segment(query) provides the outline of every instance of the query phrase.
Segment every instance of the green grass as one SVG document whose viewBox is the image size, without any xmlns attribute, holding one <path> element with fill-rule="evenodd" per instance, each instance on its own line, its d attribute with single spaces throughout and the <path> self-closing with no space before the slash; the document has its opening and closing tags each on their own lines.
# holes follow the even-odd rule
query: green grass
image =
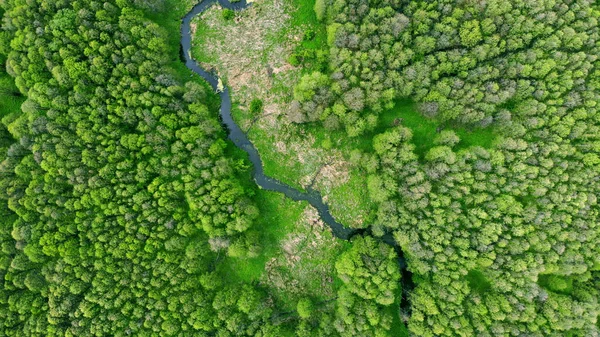
<svg viewBox="0 0 600 337">
<path fill-rule="evenodd" d="M 279 250 L 279 242 L 293 229 L 294 225 L 298 220 L 307 204 L 304 202 L 295 202 L 280 193 L 262 190 L 258 190 L 254 199 L 260 210 L 260 217 L 255 223 L 254 228 L 259 231 L 261 237 L 260 241 L 263 249 L 258 257 L 246 259 L 226 258 L 223 262 L 219 264 L 219 270 L 225 279 L 233 282 L 240 281 L 249 282 L 258 281 L 264 271 L 266 262 L 272 258 Z"/>
<path fill-rule="evenodd" d="M 224 19 L 221 19 L 222 28 L 225 28 L 223 31 L 219 30 L 211 29 L 205 20 L 199 19 L 198 17 L 193 20 L 193 22 L 196 26 L 196 31 L 193 37 L 192 52 L 193 58 L 198 62 L 213 65 L 218 65 L 218 60 L 215 55 L 210 55 L 203 49 L 203 45 L 208 41 L 216 37 L 224 40 L 226 37 L 224 33 L 227 30 L 226 27 L 235 24 L 233 21 L 228 21 Z M 221 74 L 222 77 L 225 74 Z M 227 82 L 225 77 L 224 80 Z"/>
<path fill-rule="evenodd" d="M 297 10 L 292 14 L 291 25 L 297 27 L 302 27 L 306 29 L 312 29 L 315 33 L 315 37 L 309 41 L 302 41 L 300 48 L 316 50 L 322 50 L 327 49 L 327 40 L 326 25 L 318 21 L 313 8 L 316 0 L 291 0 Z M 306 69 L 306 71 L 310 71 L 310 69 Z"/>
<path fill-rule="evenodd" d="M 371 221 L 374 215 L 376 205 L 368 196 L 365 176 L 358 169 L 354 168 L 351 172 L 349 181 L 346 183 L 333 189 L 329 195 L 329 201 L 330 211 L 337 221 L 351 226 L 357 228 L 365 228 L 372 225 Z"/>
<path fill-rule="evenodd" d="M 314 9 L 315 0 L 291 0 L 292 4 L 295 6 L 296 10 L 293 15 L 291 19 L 292 24 L 298 26 L 305 25 L 309 25 L 314 27 L 312 28 L 320 28 L 326 26 L 318 21 L 315 13 L 313 7 Z"/>
<path fill-rule="evenodd" d="M 401 125 L 410 128 L 413 133 L 413 141 L 416 153 L 422 159 L 427 151 L 434 146 L 433 141 L 437 134 L 437 129 L 443 124 L 437 120 L 425 117 L 417 111 L 415 104 L 410 100 L 404 99 L 395 101 L 395 107 L 383 112 L 380 116 L 379 125 L 375 133 L 383 132 L 386 128 L 392 127 L 393 123 L 396 118 L 402 118 Z M 461 140 L 456 147 L 457 149 L 466 148 L 472 146 L 480 146 L 486 148 L 491 148 L 496 138 L 496 135 L 492 128 L 478 128 L 470 130 L 460 126 L 446 126 L 446 129 L 454 130 Z"/>
<path fill-rule="evenodd" d="M 488 127 L 489 128 L 477 128 L 472 130 L 468 130 L 464 128 L 454 128 L 454 130 L 461 140 L 457 147 L 460 148 L 464 148 L 472 146 L 478 146 L 489 149 L 493 148 L 497 136 L 494 132 L 492 128 Z"/>
<path fill-rule="evenodd" d="M 289 38 L 290 34 L 296 34 L 301 33 L 302 40 L 295 47 L 293 52 L 297 55 L 304 55 L 305 52 L 314 53 L 318 51 L 328 53 L 326 25 L 319 22 L 313 9 L 316 0 L 291 0 L 291 5 L 286 11 L 291 18 L 286 26 L 275 34 L 268 38 L 271 47 L 274 45 L 285 45 L 290 43 Z M 320 64 L 313 58 L 311 59 L 305 59 L 300 66 L 302 73 L 309 73 L 320 69 Z M 314 34 L 313 39 L 303 39 L 303 33 L 311 30 Z M 283 91 L 287 89 L 289 95 L 289 86 L 275 86 L 274 89 Z M 265 63 L 269 60 L 263 60 Z"/>
<path fill-rule="evenodd" d="M 538 284 L 542 287 L 548 290 L 556 293 L 568 295 L 572 293 L 573 289 L 573 278 L 571 277 L 558 275 L 548 274 L 539 275 Z"/>
</svg>

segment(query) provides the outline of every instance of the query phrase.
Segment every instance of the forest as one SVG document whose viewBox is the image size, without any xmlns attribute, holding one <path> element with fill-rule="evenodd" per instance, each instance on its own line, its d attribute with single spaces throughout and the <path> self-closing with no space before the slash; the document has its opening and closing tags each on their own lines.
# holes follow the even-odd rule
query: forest
<svg viewBox="0 0 600 337">
<path fill-rule="evenodd" d="M 219 77 L 219 87 L 231 86 L 232 116 L 260 152 L 266 174 L 300 191 L 322 195 L 332 217 L 354 233 L 346 240 L 336 236 L 329 221 L 310 204 L 262 189 L 252 177 L 257 168 L 229 138 L 220 116 L 223 108 L 218 93 L 196 73 L 187 68 L 180 52 L 181 21 L 197 0 L 0 0 L 0 336 L 466 336 L 600 336 L 600 111 L 600 3 L 592 0 L 471 1 L 431 0 L 256 0 L 228 10 L 227 0 L 216 3 L 192 21 L 192 57 Z"/>
<path fill-rule="evenodd" d="M 291 112 L 297 122 L 322 121 L 324 127 L 343 127 L 351 138 L 373 129 L 376 119 L 401 96 L 415 100 L 422 116 L 440 121 L 440 129 L 429 148 L 417 154 L 411 128 L 400 125 L 375 136 L 372 143 L 378 165 L 367 166 L 369 195 L 378 205 L 374 227 L 381 232 L 394 230 L 396 239 L 405 250 L 418 285 L 410 296 L 412 314 L 407 324 L 412 334 L 420 336 L 462 335 L 495 336 L 598 336 L 598 253 L 599 137 L 599 28 L 600 6 L 594 1 L 489 1 L 485 2 L 423 1 L 340 1 L 316 3 L 326 21 L 330 62 L 329 71 L 306 74 L 295 89 L 296 109 Z M 493 129 L 497 138 L 491 147 L 460 147 L 461 138 L 452 130 L 460 127 Z"/>
</svg>

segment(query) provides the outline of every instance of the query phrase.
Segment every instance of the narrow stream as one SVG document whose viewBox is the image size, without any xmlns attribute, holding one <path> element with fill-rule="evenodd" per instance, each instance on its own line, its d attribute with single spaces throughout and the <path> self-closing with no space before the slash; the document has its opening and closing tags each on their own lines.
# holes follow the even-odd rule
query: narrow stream
<svg viewBox="0 0 600 337">
<path fill-rule="evenodd" d="M 228 138 L 238 147 L 248 153 L 249 158 L 253 165 L 253 177 L 258 186 L 266 190 L 279 192 L 296 201 L 306 201 L 317 209 L 322 220 L 331 228 L 334 235 L 342 240 L 349 240 L 355 235 L 373 235 L 369 229 L 354 229 L 347 227 L 336 221 L 329 211 L 329 207 L 325 204 L 319 192 L 310 188 L 306 192 L 302 192 L 284 183 L 265 175 L 263 165 L 257 150 L 247 136 L 236 123 L 231 114 L 232 103 L 228 88 L 225 86 L 219 94 L 221 101 L 220 116 L 228 131 Z M 215 75 L 206 71 L 192 58 L 191 51 L 192 42 L 191 23 L 193 18 L 206 10 L 212 5 L 218 3 L 224 8 L 235 10 L 241 10 L 246 8 L 250 5 L 244 0 L 235 3 L 231 3 L 224 0 L 204 0 L 198 4 L 182 19 L 181 36 L 182 55 L 188 68 L 203 78 L 212 86 L 213 90 L 217 91 L 219 80 Z M 394 248 L 398 254 L 398 262 L 402 272 L 402 280 L 403 290 L 408 291 L 414 287 L 411 273 L 407 270 L 403 252 L 390 233 L 378 239 Z M 406 308 L 408 302 L 405 297 L 401 304 L 401 308 Z"/>
</svg>

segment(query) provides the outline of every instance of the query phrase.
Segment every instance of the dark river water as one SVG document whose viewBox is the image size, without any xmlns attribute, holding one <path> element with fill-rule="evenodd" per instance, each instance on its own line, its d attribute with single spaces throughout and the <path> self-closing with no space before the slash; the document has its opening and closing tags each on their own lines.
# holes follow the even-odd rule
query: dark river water
<svg viewBox="0 0 600 337">
<path fill-rule="evenodd" d="M 347 227 L 336 221 L 331 214 L 328 206 L 324 202 L 319 192 L 310 188 L 305 192 L 300 191 L 280 181 L 265 175 L 263 165 L 257 150 L 247 136 L 236 123 L 231 114 L 232 103 L 228 88 L 224 85 L 222 90 L 219 94 L 221 101 L 220 116 L 228 132 L 228 138 L 238 147 L 246 152 L 253 165 L 252 175 L 257 185 L 266 190 L 278 192 L 296 201 L 306 201 L 317 209 L 322 220 L 331 228 L 334 235 L 342 240 L 349 240 L 355 235 L 372 235 L 369 229 L 355 229 Z M 198 4 L 182 19 L 181 38 L 182 56 L 187 67 L 203 78 L 217 91 L 219 81 L 218 77 L 202 68 L 191 56 L 191 45 L 192 41 L 191 30 L 191 22 L 193 18 L 203 12 L 217 2 L 224 8 L 235 10 L 242 10 L 250 5 L 244 0 L 233 4 L 223 0 L 204 0 Z M 389 233 L 378 239 L 393 247 L 398 254 L 398 262 L 402 272 L 402 279 L 403 289 L 407 291 L 413 288 L 411 273 L 406 268 L 406 264 L 402 250 L 395 241 L 390 233 Z M 407 305 L 409 301 L 402 301 L 402 308 Z"/>
</svg>

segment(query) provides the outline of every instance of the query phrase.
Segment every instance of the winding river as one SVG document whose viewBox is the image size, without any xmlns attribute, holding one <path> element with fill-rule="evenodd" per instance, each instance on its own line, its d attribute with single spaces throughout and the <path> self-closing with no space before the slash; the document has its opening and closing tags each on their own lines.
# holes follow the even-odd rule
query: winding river
<svg viewBox="0 0 600 337">
<path fill-rule="evenodd" d="M 253 177 L 258 186 L 266 190 L 279 192 L 296 201 L 306 201 L 317 209 L 322 220 L 331 228 L 334 235 L 342 240 L 349 240 L 355 235 L 373 235 L 369 229 L 354 229 L 347 227 L 336 221 L 331 214 L 328 206 L 324 202 L 319 192 L 311 188 L 307 188 L 307 192 L 300 191 L 280 181 L 265 175 L 263 165 L 257 150 L 251 141 L 234 120 L 231 114 L 232 101 L 228 89 L 225 85 L 219 93 L 221 101 L 220 116 L 228 131 L 228 138 L 238 147 L 246 152 L 253 165 Z M 250 5 L 244 0 L 235 3 L 231 3 L 224 0 L 204 0 L 193 7 L 191 11 L 182 19 L 181 36 L 182 55 L 187 67 L 207 81 L 216 92 L 219 85 L 219 78 L 202 68 L 193 58 L 191 54 L 192 41 L 191 22 L 193 18 L 206 10 L 212 5 L 218 3 L 224 8 L 235 10 L 241 10 L 246 8 Z M 414 287 L 411 273 L 407 270 L 403 252 L 390 233 L 378 239 L 393 247 L 398 254 L 398 262 L 402 272 L 402 282 L 403 288 L 406 292 Z M 408 300 L 403 300 L 401 306 L 408 309 Z"/>
</svg>

